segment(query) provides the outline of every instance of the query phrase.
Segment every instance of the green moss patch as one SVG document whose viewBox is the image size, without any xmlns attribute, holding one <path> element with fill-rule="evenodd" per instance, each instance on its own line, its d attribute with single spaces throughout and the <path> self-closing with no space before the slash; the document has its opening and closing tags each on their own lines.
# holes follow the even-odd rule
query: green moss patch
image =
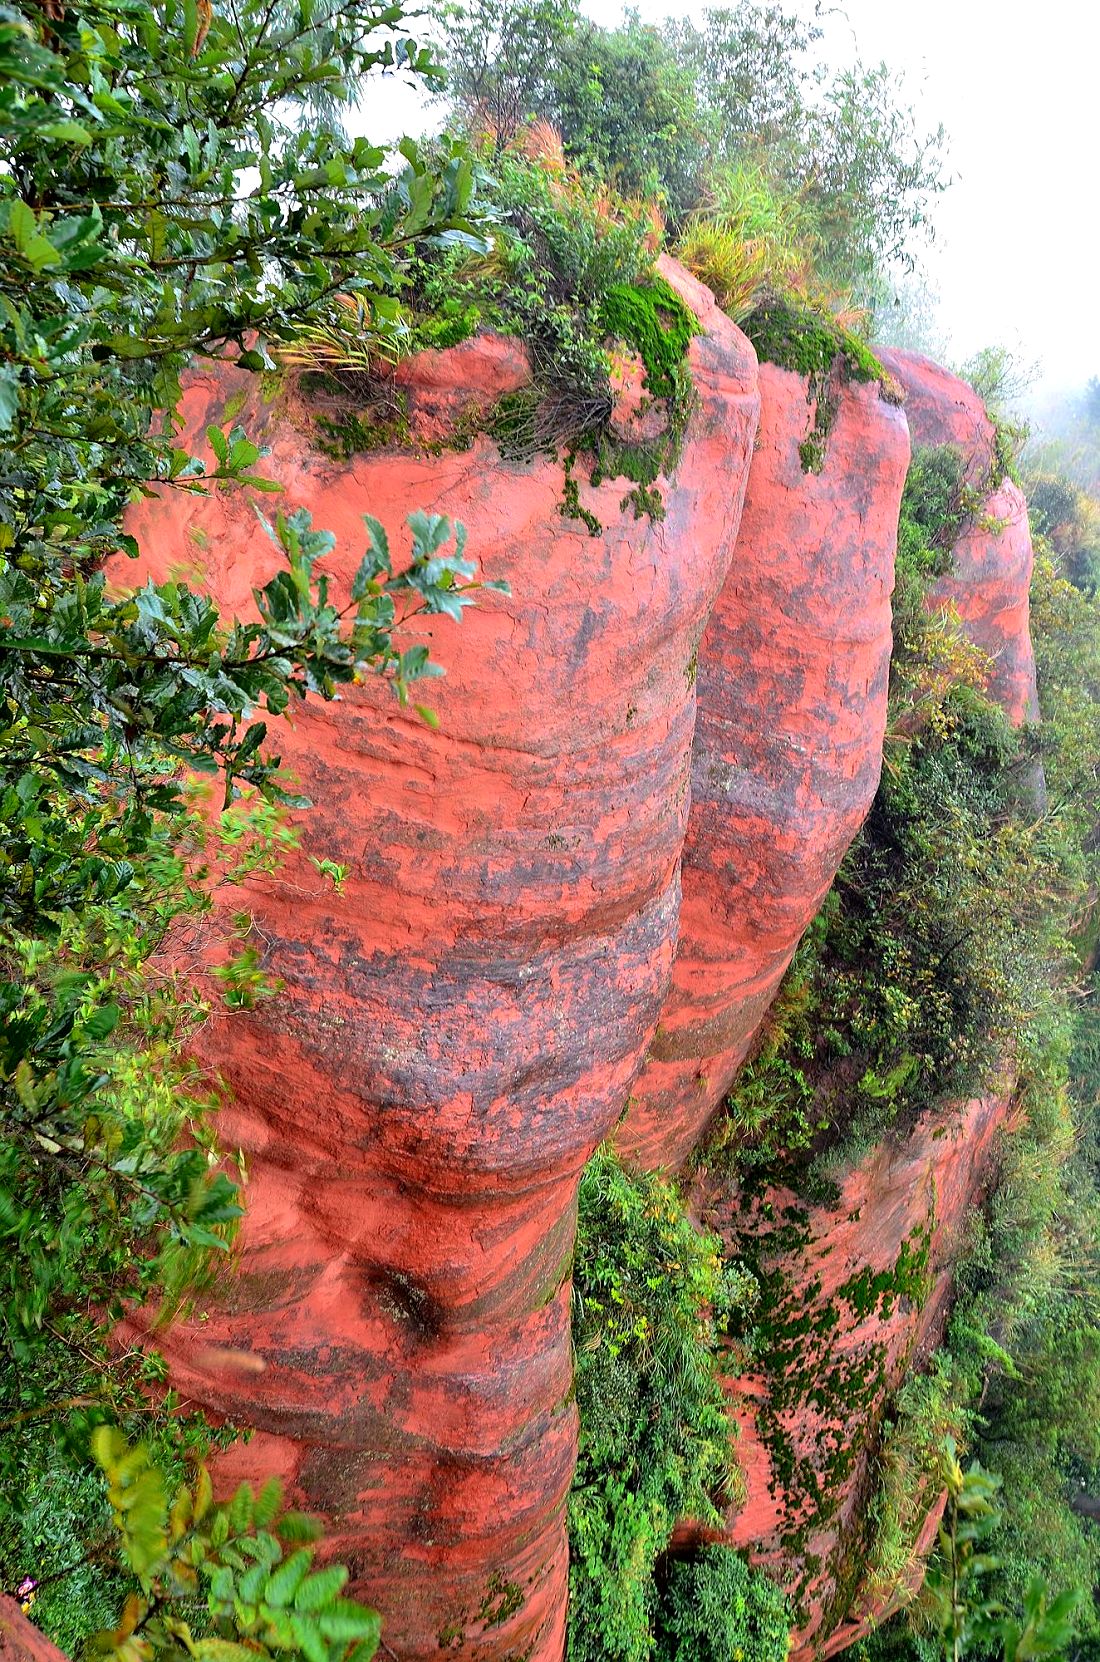
<svg viewBox="0 0 1100 1662">
<path fill-rule="evenodd" d="M 903 1241 L 894 1264 L 879 1272 L 867 1266 L 849 1276 L 833 1296 L 825 1296 L 820 1274 L 807 1271 L 807 1254 L 814 1241 L 807 1209 L 792 1203 L 779 1212 L 767 1189 L 743 1190 L 739 1228 L 725 1246 L 755 1276 L 760 1300 L 746 1321 L 735 1314 L 729 1331 L 747 1344 L 767 1389 L 756 1409 L 757 1431 L 769 1452 L 769 1491 L 781 1506 L 780 1535 L 797 1616 L 806 1616 L 802 1603 L 821 1568 L 820 1560 L 806 1549 L 813 1535 L 836 1514 L 856 1464 L 868 1446 L 868 1429 L 883 1410 L 888 1394 L 886 1341 L 869 1337 L 858 1344 L 838 1345 L 838 1339 L 872 1317 L 887 1321 L 901 1298 L 921 1307 L 930 1289 L 929 1258 L 933 1219 L 931 1215 Z M 820 1424 L 812 1449 L 804 1452 L 795 1436 L 809 1415 Z"/>
<path fill-rule="evenodd" d="M 634 285 L 616 284 L 609 289 L 602 302 L 601 317 L 608 336 L 619 339 L 639 354 L 645 367 L 647 388 L 654 398 L 676 399 L 680 390 L 680 371 L 692 337 L 697 331 L 697 323 L 693 315 L 664 278 L 656 274 L 648 283 Z"/>
<path fill-rule="evenodd" d="M 760 359 L 808 378 L 808 401 L 814 405 L 814 418 L 810 433 L 798 448 L 803 472 L 820 473 L 825 465 L 828 439 L 837 409 L 835 386 L 847 382 L 878 382 L 885 395 L 891 394 L 891 380 L 869 347 L 854 334 L 824 316 L 785 298 L 773 296 L 761 303 L 740 323 Z"/>
<path fill-rule="evenodd" d="M 771 297 L 758 306 L 740 325 L 762 360 L 802 375 L 813 377 L 828 375 L 839 358 L 845 380 L 887 384 L 888 375 L 870 348 L 855 335 L 824 316 L 783 298 Z"/>
</svg>

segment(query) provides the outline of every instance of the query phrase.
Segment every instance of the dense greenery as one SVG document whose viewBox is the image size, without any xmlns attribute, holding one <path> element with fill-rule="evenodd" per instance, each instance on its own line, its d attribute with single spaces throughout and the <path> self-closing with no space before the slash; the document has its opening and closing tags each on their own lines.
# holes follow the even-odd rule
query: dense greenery
<svg viewBox="0 0 1100 1662">
<path fill-rule="evenodd" d="M 116 598 L 124 556 L 139 552 L 120 524 L 126 504 L 155 485 L 184 493 L 232 487 L 274 493 L 257 446 L 238 430 L 210 430 L 210 471 L 174 444 L 172 414 L 190 355 L 229 356 L 253 371 L 325 310 L 337 290 L 355 295 L 379 335 L 395 326 L 403 263 L 430 236 L 475 241 L 466 219 L 475 172 L 468 156 L 451 147 L 430 168 L 410 147 L 395 174 L 381 151 L 317 112 L 351 98 L 362 75 L 388 64 L 423 69 L 422 53 L 395 35 L 400 9 L 372 2 L 286 8 L 239 0 L 221 6 L 95 0 L 74 7 L 5 7 L 0 14 L 0 426 L 5 458 L 0 477 L 0 1236 L 5 1244 L 0 1322 L 0 1551 L 5 1585 L 39 1581 L 42 1617 L 73 1649 L 100 1623 L 113 1588 L 143 1579 L 128 1542 L 121 1562 L 88 1461 L 90 1440 L 114 1419 L 179 1481 L 182 1455 L 201 1456 L 210 1434 L 145 1398 L 158 1373 L 155 1357 L 108 1353 L 105 1334 L 127 1297 L 176 1303 L 225 1251 L 240 1202 L 205 1124 L 211 1096 L 181 1058 L 181 1041 L 203 1010 L 187 987 L 152 958 L 174 919 L 210 908 L 212 889 L 278 857 L 281 787 L 262 716 L 372 672 L 391 678 L 400 697 L 432 667 L 399 633 L 416 610 L 460 615 L 472 583 L 461 532 L 439 516 L 411 515 L 412 561 L 392 561 L 385 528 L 368 520 L 360 569 L 347 598 L 330 596 L 322 563 L 334 540 L 290 504 L 269 527 L 284 566 L 256 595 L 256 622 L 222 621 L 210 601 L 174 581 Z M 160 1592 L 127 1633 L 103 1644 L 142 1657 L 167 1643 Z M 221 972 L 229 1003 L 239 1007 L 265 990 L 248 942 Z M 187 777 L 215 775 L 224 811 L 197 810 Z M 275 1648 L 311 1650 L 282 1633 Z"/>
<path fill-rule="evenodd" d="M 664 1662 L 760 1662 L 783 1662 L 789 1647 L 790 1612 L 782 1593 L 761 1573 L 748 1568 L 739 1556 L 723 1546 L 709 1545 L 692 1558 L 674 1560 L 669 1569 L 658 1620 L 657 1656 Z"/>
<path fill-rule="evenodd" d="M 698 1614 L 706 1611 L 716 1658 L 733 1662 L 739 1637 L 752 1636 L 758 1662 L 783 1662 L 788 1644 L 783 1599 L 759 1572 L 750 1572 L 728 1548 L 712 1548 L 686 1564 L 664 1562 L 674 1526 L 682 1517 L 717 1525 L 721 1507 L 736 1498 L 739 1475 L 719 1376 L 718 1331 L 736 1309 L 745 1309 L 756 1291 L 752 1277 L 722 1264 L 716 1240 L 696 1230 L 675 1187 L 655 1176 L 627 1173 L 608 1150 L 599 1150 L 587 1166 L 581 1182 L 573 1294 L 577 1400 L 581 1425 L 580 1453 L 569 1509 L 571 1559 L 569 1653 L 576 1662 L 641 1662 L 653 1653 L 683 1662 L 698 1656 Z"/>
<path fill-rule="evenodd" d="M 911 239 L 927 231 L 930 203 L 944 186 L 943 131 L 919 134 L 898 79 L 885 65 L 823 70 L 817 56 L 823 30 L 781 5 L 749 3 L 705 12 L 701 26 L 682 20 L 654 28 L 629 11 L 620 27 L 607 31 L 582 18 L 574 0 L 478 0 L 473 4 L 445 4 L 436 8 L 453 103 L 475 124 L 486 125 L 504 143 L 533 115 L 555 123 L 573 160 L 632 193 L 659 198 L 676 231 L 694 214 L 720 204 L 729 171 L 753 171 L 775 199 L 792 204 L 822 280 L 867 302 L 875 296 L 886 268 L 909 260 Z"/>
</svg>

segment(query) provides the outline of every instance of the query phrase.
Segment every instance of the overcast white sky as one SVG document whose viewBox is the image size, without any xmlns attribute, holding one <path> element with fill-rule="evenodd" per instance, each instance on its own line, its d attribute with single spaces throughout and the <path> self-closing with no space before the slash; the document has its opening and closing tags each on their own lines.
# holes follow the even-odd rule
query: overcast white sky
<svg viewBox="0 0 1100 1662">
<path fill-rule="evenodd" d="M 1002 0 L 846 0 L 828 19 L 826 61 L 839 64 L 855 55 L 905 71 L 910 97 L 925 125 L 945 124 L 949 139 L 949 168 L 955 182 L 936 204 L 937 240 L 924 261 L 940 296 L 939 322 L 957 363 L 985 345 L 1003 343 L 1042 363 L 1041 393 L 1075 391 L 1100 370 L 1100 14 L 1095 0 Z M 424 126 L 417 97 L 379 86 L 363 114 L 363 129 L 375 135 Z M 601 24 L 612 25 L 622 13 L 617 0 L 588 0 L 584 10 Z M 671 0 L 639 0 L 643 18 L 656 21 L 676 9 Z M 697 17 L 703 6 L 692 3 L 687 11 Z"/>
</svg>

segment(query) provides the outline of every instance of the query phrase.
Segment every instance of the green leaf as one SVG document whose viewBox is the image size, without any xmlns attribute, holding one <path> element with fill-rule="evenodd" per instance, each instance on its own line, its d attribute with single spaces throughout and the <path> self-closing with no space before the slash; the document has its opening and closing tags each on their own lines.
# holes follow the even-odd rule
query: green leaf
<svg viewBox="0 0 1100 1662">
<path fill-rule="evenodd" d="M 92 135 L 88 128 L 77 121 L 67 119 L 47 123 L 39 130 L 42 137 L 61 144 L 71 144 L 82 147 L 92 143 Z"/>
<path fill-rule="evenodd" d="M 271 1576 L 264 1594 L 264 1602 L 277 1607 L 289 1606 L 294 1600 L 296 1593 L 309 1572 L 313 1557 L 312 1552 L 299 1548 Z"/>
<path fill-rule="evenodd" d="M 349 1572 L 345 1566 L 337 1564 L 329 1566 L 309 1576 L 303 1581 L 294 1595 L 293 1602 L 296 1610 L 316 1611 L 328 1604 L 339 1595 L 347 1581 Z"/>
<path fill-rule="evenodd" d="M 10 431 L 19 409 L 19 373 L 17 369 L 8 365 L 0 366 L 0 432 Z"/>
</svg>

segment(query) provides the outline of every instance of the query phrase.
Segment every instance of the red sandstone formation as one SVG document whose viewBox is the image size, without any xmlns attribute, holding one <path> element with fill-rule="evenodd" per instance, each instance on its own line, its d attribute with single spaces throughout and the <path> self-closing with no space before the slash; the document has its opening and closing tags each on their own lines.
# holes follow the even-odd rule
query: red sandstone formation
<svg viewBox="0 0 1100 1662">
<path fill-rule="evenodd" d="M 891 646 L 890 609 L 899 504 L 909 458 L 905 416 L 882 397 L 877 382 L 840 387 L 821 474 L 804 472 L 798 450 L 814 421 L 805 378 L 764 363 L 760 367 L 761 419 L 733 566 L 703 637 L 698 658 L 698 717 L 692 769 L 692 803 L 684 852 L 680 937 L 670 989 L 651 1050 L 616 1142 L 625 1155 L 648 1166 L 676 1166 L 688 1155 L 733 1079 L 808 923 L 814 917 L 872 800 L 880 773 Z"/>
<path fill-rule="evenodd" d="M 33 1625 L 13 1598 L 0 1594 L 0 1662 L 69 1662 L 64 1654 Z"/>
<path fill-rule="evenodd" d="M 881 360 L 905 389 L 907 414 L 914 448 L 951 445 L 965 457 L 967 482 L 979 495 L 981 506 L 953 548 L 953 569 L 937 581 L 929 593 L 930 605 L 954 605 L 969 637 L 994 660 L 990 692 L 1016 725 L 1038 719 L 1035 665 L 1029 630 L 1029 592 L 1033 560 L 1026 501 L 1018 485 L 1006 477 L 996 477 L 995 430 L 978 395 L 967 384 L 918 354 L 889 349 L 880 352 Z"/>
<path fill-rule="evenodd" d="M 300 822 L 305 848 L 277 876 L 230 896 L 230 910 L 249 909 L 265 967 L 286 983 L 281 997 L 205 1027 L 200 1050 L 232 1090 L 220 1135 L 245 1150 L 251 1174 L 238 1277 L 192 1326 L 179 1325 L 161 1340 L 181 1396 L 258 1434 L 219 1462 L 222 1484 L 279 1471 L 300 1503 L 327 1516 L 331 1549 L 352 1564 L 354 1589 L 385 1612 L 387 1642 L 401 1657 L 561 1657 L 566 1595 L 564 1504 L 574 1465 L 568 1277 L 578 1172 L 619 1115 L 652 1036 L 672 965 L 694 714 L 695 648 L 732 556 L 757 412 L 754 353 L 704 288 L 666 268 L 704 326 L 689 350 L 698 398 L 662 523 L 636 519 L 614 479 L 581 495 L 607 528 L 597 539 L 561 516 L 562 466 L 505 462 L 484 436 L 465 451 L 430 455 L 390 449 L 335 464 L 316 453 L 290 419 L 260 405 L 253 379 L 228 369 L 196 375 L 183 399 L 192 446 L 239 388 L 249 400 L 238 420 L 272 447 L 264 469 L 339 539 L 328 565 L 339 593 L 363 550 L 362 513 L 377 515 L 395 540 L 412 507 L 442 510 L 466 523 L 483 575 L 511 583 L 512 599 L 489 596 L 458 627 L 431 619 L 421 629 L 447 676 L 427 688 L 441 724 L 434 732 L 373 683 L 279 724 L 277 747 L 316 805 Z M 129 523 L 144 549 L 142 576 L 195 567 L 226 611 L 243 611 L 278 559 L 241 494 L 144 502 Z M 490 340 L 406 366 L 414 429 L 438 431 L 442 412 L 515 383 L 516 353 Z M 348 865 L 342 894 L 317 875 L 311 855 Z M 861 422 L 858 398 L 837 424 L 838 457 Z M 844 471 L 844 488 L 874 495 Z"/>
<path fill-rule="evenodd" d="M 873 1564 L 868 1564 L 859 1526 L 871 1491 L 877 1429 L 889 1396 L 938 1343 L 951 1294 L 952 1272 L 970 1209 L 988 1184 L 995 1140 L 1009 1117 L 1010 1098 L 996 1094 L 922 1120 L 903 1144 L 888 1139 L 845 1177 L 836 1207 L 804 1207 L 789 1190 L 768 1191 L 768 1213 L 704 1173 L 697 1185 L 694 1204 L 705 1222 L 721 1234 L 734 1257 L 746 1247 L 759 1254 L 761 1241 L 775 1230 L 793 1226 L 806 1244 L 776 1238 L 778 1250 L 759 1256 L 765 1275 L 779 1278 L 766 1288 L 764 1365 L 757 1372 L 730 1379 L 727 1386 L 740 1429 L 739 1456 L 749 1495 L 723 1538 L 765 1563 L 801 1604 L 794 1662 L 818 1653 L 809 1643 L 823 1625 L 827 1656 L 845 1647 L 883 1615 L 890 1595 L 876 1590 Z M 914 1561 L 932 1543 L 934 1519 L 914 1541 Z M 777 1340 L 785 1347 L 768 1366 L 767 1346 Z M 831 1635 L 830 1623 L 847 1615 L 847 1623 Z"/>
</svg>

